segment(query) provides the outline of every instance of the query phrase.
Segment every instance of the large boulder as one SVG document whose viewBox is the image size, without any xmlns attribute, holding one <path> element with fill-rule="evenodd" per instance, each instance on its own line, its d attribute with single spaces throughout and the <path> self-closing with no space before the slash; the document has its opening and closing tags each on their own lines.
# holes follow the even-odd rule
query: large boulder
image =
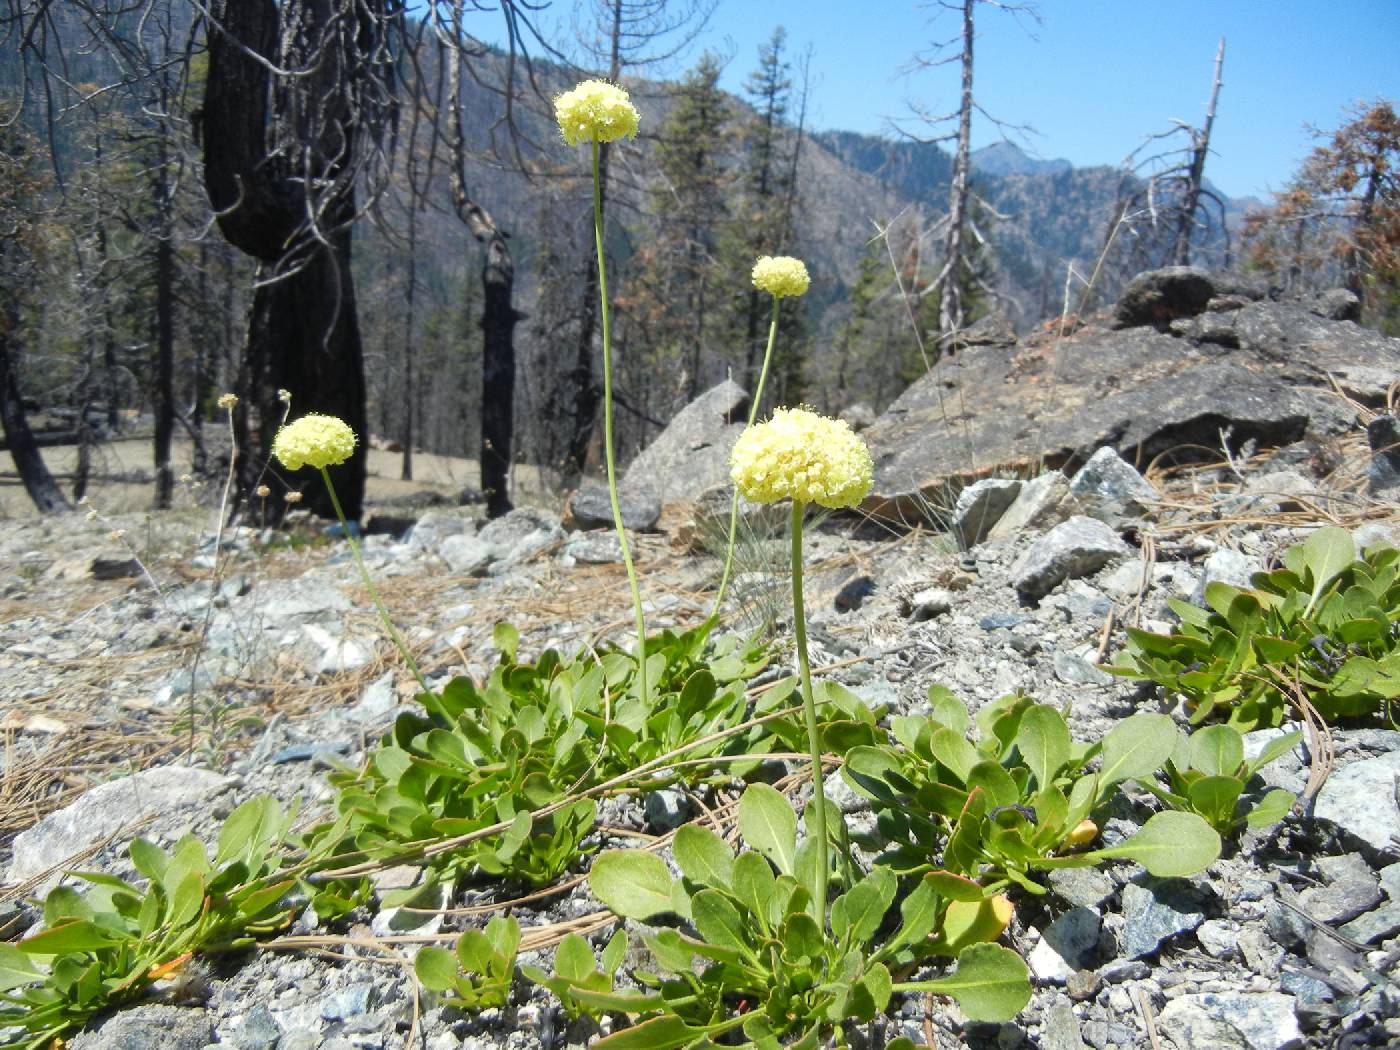
<svg viewBox="0 0 1400 1050">
<path fill-rule="evenodd" d="M 634 459 L 624 476 L 623 487 L 650 487 L 664 503 L 690 502 L 711 486 L 728 480 L 728 458 L 734 442 L 744 429 L 750 398 L 741 386 L 728 379 L 698 397 L 677 414 L 663 432 Z"/>
<path fill-rule="evenodd" d="M 1164 332 L 1146 323 L 1124 328 L 1087 327 L 1066 338 L 1042 336 L 1014 346 L 972 346 L 939 360 L 930 373 L 915 382 L 864 434 L 875 462 L 875 483 L 864 511 L 894 521 L 913 520 L 948 487 L 960 489 L 994 474 L 1032 474 L 1049 467 L 1076 468 L 1098 449 L 1108 446 L 1130 463 L 1149 463 L 1162 452 L 1185 457 L 1218 448 L 1226 431 L 1233 450 L 1253 439 L 1262 449 L 1292 443 L 1307 433 L 1331 435 L 1354 426 L 1354 410 L 1336 395 L 1334 384 L 1351 398 L 1372 405 L 1384 404 L 1385 387 L 1400 370 L 1400 340 L 1320 315 L 1305 304 L 1256 299 L 1248 283 L 1206 273 L 1209 294 L 1199 315 L 1178 317 Z M 1163 295 L 1175 285 L 1158 277 L 1154 286 Z"/>
</svg>

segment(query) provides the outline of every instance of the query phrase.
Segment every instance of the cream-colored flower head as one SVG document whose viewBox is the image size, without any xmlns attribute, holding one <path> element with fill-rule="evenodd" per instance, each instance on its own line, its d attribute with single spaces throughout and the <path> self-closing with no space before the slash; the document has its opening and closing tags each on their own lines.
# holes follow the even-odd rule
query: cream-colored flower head
<svg viewBox="0 0 1400 1050">
<path fill-rule="evenodd" d="M 588 80 L 580 83 L 572 90 L 556 96 L 554 102 L 557 122 L 565 140 L 571 147 L 588 141 L 609 142 L 625 137 L 634 138 L 638 130 L 639 116 L 626 91 L 603 80 Z"/>
<path fill-rule="evenodd" d="M 237 406 L 239 400 L 236 394 L 230 393 L 224 393 L 218 398 L 217 403 L 218 407 L 225 410 L 230 410 Z"/>
<path fill-rule="evenodd" d="M 790 256 L 762 256 L 756 262 L 752 271 L 752 281 L 755 288 L 768 292 L 776 298 L 803 295 L 810 287 L 810 277 L 804 263 L 800 260 Z"/>
<path fill-rule="evenodd" d="M 333 416 L 310 414 L 280 428 L 273 442 L 272 453 L 288 470 L 296 470 L 305 465 L 321 468 L 345 462 L 354 452 L 357 440 L 353 431 L 343 420 Z"/>
<path fill-rule="evenodd" d="M 827 418 L 803 408 L 787 409 L 779 408 L 770 420 L 749 428 L 740 435 L 731 454 L 731 478 L 743 496 L 754 502 L 771 503 L 787 498 L 804 503 L 815 503 L 830 508 L 853 507 L 862 501 L 872 486 L 873 463 L 866 445 L 843 420 Z"/>
</svg>

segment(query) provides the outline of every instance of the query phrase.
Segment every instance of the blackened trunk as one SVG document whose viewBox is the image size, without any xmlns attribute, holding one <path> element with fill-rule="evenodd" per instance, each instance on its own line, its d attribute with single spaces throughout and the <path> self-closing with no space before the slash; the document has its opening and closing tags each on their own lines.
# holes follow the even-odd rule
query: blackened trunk
<svg viewBox="0 0 1400 1050">
<path fill-rule="evenodd" d="M 163 124 L 158 133 L 158 163 L 152 176 L 157 220 L 157 238 L 155 246 L 156 306 L 156 388 L 153 445 L 157 508 L 166 509 L 171 505 L 174 481 L 171 454 L 175 418 L 174 397 L 174 331 L 173 321 L 174 273 L 172 202 L 168 183 L 166 131 Z"/>
<path fill-rule="evenodd" d="M 520 316 L 512 305 L 514 267 L 505 237 L 499 230 L 489 239 L 482 273 L 484 306 L 481 324 L 483 335 L 483 378 L 480 458 L 482 486 L 486 497 L 488 516 L 497 517 L 512 510 L 508 487 L 508 477 L 512 454 L 515 361 L 513 330 Z"/>
<path fill-rule="evenodd" d="M 68 502 L 44 462 L 27 420 L 19 387 L 12 336 L 15 326 L 15 317 L 6 313 L 0 313 L 0 421 L 12 459 L 29 496 L 41 513 L 52 513 L 70 509 Z"/>
<path fill-rule="evenodd" d="M 317 251 L 296 272 L 262 284 L 255 290 L 247 339 L 250 362 L 247 379 L 249 400 L 258 408 L 257 448 L 269 449 L 283 414 L 276 395 L 279 388 L 293 392 L 294 415 L 318 413 L 339 416 L 361 437 L 354 454 L 346 464 L 329 469 L 346 517 L 355 521 L 362 515 L 367 461 L 367 420 L 361 344 L 350 261 L 351 236 L 347 228 L 331 235 L 332 251 Z M 335 517 L 328 494 L 311 471 L 303 471 L 286 481 L 303 492 L 303 506 L 323 517 Z M 251 492 L 263 467 L 255 456 L 242 456 L 241 489 Z"/>
</svg>

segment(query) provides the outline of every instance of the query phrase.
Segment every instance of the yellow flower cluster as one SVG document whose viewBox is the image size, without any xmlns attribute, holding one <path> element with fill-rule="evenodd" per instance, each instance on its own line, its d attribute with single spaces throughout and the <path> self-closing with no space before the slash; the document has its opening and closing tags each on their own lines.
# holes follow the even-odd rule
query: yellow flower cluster
<svg viewBox="0 0 1400 1050">
<path fill-rule="evenodd" d="M 312 414 L 300 418 L 280 429 L 273 442 L 272 453 L 288 470 L 296 470 L 305 465 L 321 468 L 345 462 L 354 452 L 357 440 L 353 431 L 343 420 L 333 416 Z"/>
<path fill-rule="evenodd" d="M 565 140 L 572 147 L 584 142 L 610 142 L 624 137 L 633 138 L 637 134 L 639 117 L 625 90 L 602 80 L 589 80 L 580 83 L 572 90 L 558 95 L 554 100 L 556 119 Z"/>
<path fill-rule="evenodd" d="M 810 278 L 804 263 L 798 259 L 786 256 L 763 256 L 757 260 L 752 270 L 752 281 L 755 288 L 768 292 L 776 298 L 803 295 L 809 288 Z"/>
<path fill-rule="evenodd" d="M 748 428 L 737 440 L 731 456 L 731 477 L 743 497 L 758 503 L 772 503 L 787 498 L 804 503 L 815 503 L 830 508 L 853 507 L 862 501 L 872 486 L 873 465 L 868 449 L 844 421 L 824 417 L 804 408 L 788 409 L 779 408 L 770 421 Z"/>
</svg>

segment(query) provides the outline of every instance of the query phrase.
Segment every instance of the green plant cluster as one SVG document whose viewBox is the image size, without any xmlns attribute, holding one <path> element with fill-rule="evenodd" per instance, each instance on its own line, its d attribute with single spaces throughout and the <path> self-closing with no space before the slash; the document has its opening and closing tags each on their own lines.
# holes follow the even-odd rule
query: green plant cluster
<svg viewBox="0 0 1400 1050">
<path fill-rule="evenodd" d="M 1206 610 L 1176 599 L 1168 603 L 1182 621 L 1174 632 L 1165 635 L 1129 628 L 1129 644 L 1109 670 L 1126 677 L 1151 681 L 1185 697 L 1197 723 L 1222 708 L 1231 725 L 1246 729 L 1282 724 L 1301 695 L 1325 721 L 1381 715 L 1400 695 L 1400 551 L 1378 545 L 1358 557 L 1352 538 L 1345 530 L 1331 526 L 1318 529 L 1305 540 L 1285 551 L 1281 569 L 1255 574 L 1251 589 L 1215 582 L 1205 589 Z"/>
<path fill-rule="evenodd" d="M 466 836 L 503 822 L 509 825 L 504 834 L 478 839 L 430 858 L 428 879 L 450 885 L 473 873 L 545 886 L 581 858 L 596 816 L 596 800 L 576 795 L 687 745 L 694 780 L 714 771 L 704 761 L 768 752 L 775 734 L 768 724 L 726 735 L 721 731 L 744 722 L 750 706 L 745 684 L 767 665 L 767 651 L 758 643 L 728 636 L 711 640 L 712 620 L 686 633 L 665 632 L 648 640 L 647 658 L 655 690 L 647 703 L 635 693 L 635 658 L 617 649 L 605 648 L 596 659 L 568 660 L 549 649 L 532 663 L 518 659 L 518 634 L 508 625 L 499 625 L 494 635 L 502 656 L 482 688 L 459 676 L 438 692 L 419 695 L 423 711 L 402 714 L 361 771 L 332 773 L 340 819 L 318 829 L 310 836 L 315 846 L 377 858 L 396 857 L 406 844 Z M 344 888 L 331 884 L 317 898 L 324 915 L 344 911 Z M 771 689 L 760 701 L 760 711 L 774 708 L 785 694 Z M 563 802 L 544 818 L 532 814 Z M 422 893 L 421 885 L 402 895 Z"/>
<path fill-rule="evenodd" d="M 85 894 L 63 884 L 48 892 L 43 909 L 44 929 L 14 944 L 0 943 L 0 1029 L 6 1029 L 1 1045 L 32 1050 L 58 1045 L 64 1036 L 81 1028 L 95 1012 L 134 996 L 175 971 L 195 954 L 247 948 L 256 938 L 286 927 L 306 900 L 296 874 L 285 867 L 284 852 L 293 818 L 269 796 L 257 796 L 238 807 L 222 825 L 213 861 L 198 838 L 186 834 L 169 853 L 141 837 L 128 847 L 133 866 L 148 881 L 145 889 L 111 875 L 89 872 L 74 873 L 90 886 Z"/>
<path fill-rule="evenodd" d="M 868 1022 L 885 1011 L 894 992 L 932 992 L 955 997 L 968 1015 L 981 1020 L 1008 1020 L 1030 1000 L 1028 969 L 1014 951 L 988 943 L 1004 932 L 1011 910 L 1004 898 L 988 899 L 976 883 L 945 874 L 927 876 L 900 891 L 900 878 L 886 866 L 855 874 L 851 857 L 828 916 L 816 914 L 815 893 L 833 874 L 821 870 L 814 836 L 797 841 L 797 815 L 785 797 L 769 785 L 754 784 L 741 797 L 737 819 L 746 848 L 736 853 L 717 833 L 695 824 L 681 828 L 673 852 L 683 878 L 674 879 L 662 858 L 643 850 L 608 850 L 596 860 L 589 875 L 592 892 L 620 917 L 659 922 L 672 917 L 695 929 L 694 936 L 671 924 L 642 935 L 656 970 L 635 972 L 640 989 L 618 990 L 613 983 L 625 945 L 611 940 L 598 966 L 582 940 L 561 947 L 552 976 L 528 967 L 525 974 L 554 991 L 574 1014 L 624 1013 L 639 1022 L 599 1042 L 601 1047 L 661 1050 L 701 1045 L 742 1028 L 743 1045 L 768 1050 L 784 1045 L 813 1048 L 845 1021 Z M 956 972 L 926 982 L 907 980 L 914 969 L 935 958 L 961 958 Z"/>
<path fill-rule="evenodd" d="M 1078 852 L 1098 834 L 1092 820 L 1126 781 L 1149 782 L 1177 750 L 1181 736 L 1169 716 L 1140 712 L 1122 721 L 1099 742 L 1074 741 L 1060 711 L 1017 693 L 987 705 L 971 720 L 965 705 L 944 687 L 930 688 L 931 715 L 892 719 L 893 743 L 850 750 L 842 770 L 849 783 L 876 803 L 878 817 L 874 848 L 883 848 L 882 863 L 907 876 L 943 870 L 980 881 L 990 894 L 1013 884 L 1035 894 L 1045 893 L 1034 874 L 1051 868 L 1092 865 L 1114 857 L 1135 860 L 1156 876 L 1180 876 L 1200 871 L 1220 854 L 1220 837 L 1200 815 L 1188 811 L 1155 813 L 1136 834 L 1111 847 Z"/>
</svg>

